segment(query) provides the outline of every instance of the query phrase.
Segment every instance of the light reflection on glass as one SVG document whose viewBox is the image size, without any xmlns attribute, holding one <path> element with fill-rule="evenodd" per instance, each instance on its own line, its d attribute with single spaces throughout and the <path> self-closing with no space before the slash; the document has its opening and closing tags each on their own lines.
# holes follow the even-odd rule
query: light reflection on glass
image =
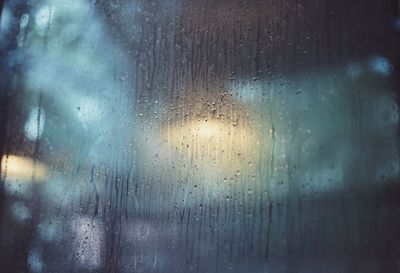
<svg viewBox="0 0 400 273">
<path fill-rule="evenodd" d="M 46 165 L 40 162 L 27 157 L 12 155 L 2 157 L 1 165 L 2 169 L 1 171 L 2 175 L 2 178 L 9 182 L 20 182 L 24 183 L 29 182 L 44 182 L 48 174 L 48 169 Z"/>
</svg>

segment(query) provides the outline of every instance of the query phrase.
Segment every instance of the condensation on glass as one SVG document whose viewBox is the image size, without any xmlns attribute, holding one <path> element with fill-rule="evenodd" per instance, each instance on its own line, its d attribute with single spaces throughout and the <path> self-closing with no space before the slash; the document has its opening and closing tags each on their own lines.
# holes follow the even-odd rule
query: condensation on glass
<svg viewBox="0 0 400 273">
<path fill-rule="evenodd" d="M 400 273 L 399 115 L 398 89 L 400 19 L 396 1 L 262 0 L 154 0 L 106 0 L 30 1 L 8 0 L 1 5 L 0 36 L 1 72 L 1 119 L 0 272 L 155 272 L 186 273 L 190 272 L 285 273 Z"/>
</svg>

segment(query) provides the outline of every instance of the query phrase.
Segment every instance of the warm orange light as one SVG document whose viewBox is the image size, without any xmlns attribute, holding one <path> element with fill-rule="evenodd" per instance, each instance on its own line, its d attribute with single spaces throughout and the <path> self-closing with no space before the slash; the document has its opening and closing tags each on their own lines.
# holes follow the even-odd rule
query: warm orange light
<svg viewBox="0 0 400 273">
<path fill-rule="evenodd" d="M 46 178 L 48 173 L 48 169 L 46 165 L 27 157 L 12 155 L 3 156 L 1 162 L 1 171 L 2 177 L 6 179 L 7 182 L 14 181 L 29 183 L 30 182 L 43 182 Z"/>
<path fill-rule="evenodd" d="M 172 126 L 164 131 L 163 138 L 170 148 L 178 155 L 184 156 L 187 160 L 192 161 L 196 166 L 208 169 L 213 166 L 220 171 L 236 174 L 239 169 L 246 170 L 257 157 L 256 155 L 259 151 L 259 135 L 257 131 L 247 124 L 232 124 L 232 122 L 215 119 L 210 120 L 196 120 L 188 121 L 177 126 Z"/>
<path fill-rule="evenodd" d="M 189 130 L 194 134 L 200 138 L 202 138 L 206 140 L 208 139 L 208 140 L 214 137 L 218 137 L 224 134 L 223 130 L 227 128 L 224 128 L 219 124 L 215 122 L 211 121 L 203 121 L 201 122 L 192 122 L 189 126 Z"/>
</svg>

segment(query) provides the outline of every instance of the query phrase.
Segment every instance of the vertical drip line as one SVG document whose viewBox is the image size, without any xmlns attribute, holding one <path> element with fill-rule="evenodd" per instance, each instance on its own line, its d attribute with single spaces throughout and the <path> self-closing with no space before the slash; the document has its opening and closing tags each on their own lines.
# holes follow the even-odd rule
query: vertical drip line
<svg viewBox="0 0 400 273">
<path fill-rule="evenodd" d="M 95 194 L 95 207 L 93 213 L 94 213 L 93 215 L 95 218 L 98 214 L 99 208 L 99 195 L 97 187 L 95 181 L 95 165 L 93 165 L 91 169 L 91 174 L 90 183 L 93 185 L 93 189 Z"/>
<path fill-rule="evenodd" d="M 270 96 L 268 100 L 268 109 L 271 126 L 272 142 L 271 153 L 270 164 L 269 179 L 267 187 L 268 209 L 268 214 L 267 235 L 266 250 L 265 257 L 268 262 L 269 259 L 270 238 L 272 219 L 272 215 L 273 211 L 271 196 L 271 184 L 273 179 L 274 165 L 274 158 L 276 141 L 275 138 L 275 128 L 272 110 L 273 88 L 271 88 L 270 92 Z"/>
<path fill-rule="evenodd" d="M 42 93 L 40 93 L 39 98 L 38 106 L 37 121 L 37 132 L 36 136 L 35 145 L 33 153 L 33 164 L 32 181 L 36 180 L 35 179 L 36 171 L 37 158 L 39 153 L 40 146 L 40 142 L 39 141 L 41 133 L 40 130 L 41 125 L 41 121 L 42 109 L 41 111 L 42 105 Z"/>
</svg>

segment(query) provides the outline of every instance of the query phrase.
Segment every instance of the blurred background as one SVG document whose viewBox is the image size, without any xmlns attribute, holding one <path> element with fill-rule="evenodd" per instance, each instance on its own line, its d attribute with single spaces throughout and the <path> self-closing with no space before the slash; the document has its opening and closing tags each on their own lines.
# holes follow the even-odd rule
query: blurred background
<svg viewBox="0 0 400 273">
<path fill-rule="evenodd" d="M 0 6 L 0 156 L 1 160 L 0 207 L 0 272 L 142 272 L 185 273 L 189 272 L 282 273 L 400 273 L 400 236 L 399 49 L 400 26 L 399 5 L 396 0 L 307 0 L 152 0 L 6 0 Z"/>
</svg>

